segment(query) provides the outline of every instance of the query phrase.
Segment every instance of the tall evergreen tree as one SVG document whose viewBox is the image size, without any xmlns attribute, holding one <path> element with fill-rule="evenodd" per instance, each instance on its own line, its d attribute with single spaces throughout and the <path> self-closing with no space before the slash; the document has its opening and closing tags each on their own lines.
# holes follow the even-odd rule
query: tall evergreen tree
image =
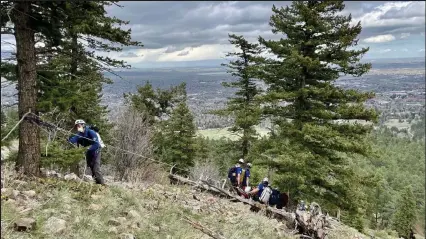
<svg viewBox="0 0 426 239">
<path fill-rule="evenodd" d="M 144 46 L 139 42 L 131 40 L 131 29 L 123 31 L 122 26 L 130 23 L 107 15 L 105 7 L 116 3 L 116 1 L 100 1 L 98 2 L 67 2 L 64 10 L 66 15 L 63 26 L 65 36 L 59 49 L 53 49 L 49 46 L 44 47 L 41 52 L 53 53 L 53 57 L 40 72 L 40 80 L 43 84 L 40 106 L 46 113 L 52 109 L 52 102 L 61 102 L 64 107 L 60 113 L 71 113 L 67 122 L 70 126 L 75 118 L 83 118 L 89 123 L 96 124 L 102 128 L 104 137 L 110 127 L 106 119 L 107 107 L 100 106 L 102 85 L 112 81 L 104 76 L 103 71 L 111 71 L 111 67 L 130 67 L 125 62 L 108 57 L 97 55 L 94 50 L 108 52 L 114 51 L 118 52 L 122 50 L 124 46 Z M 56 87 L 56 93 L 51 89 L 52 85 Z M 65 97 L 60 97 L 60 93 Z"/>
<path fill-rule="evenodd" d="M 32 32 L 26 39 L 32 47 L 26 46 L 24 52 L 30 51 L 27 56 L 32 64 L 31 71 L 25 70 L 25 74 L 33 74 L 30 76 L 25 76 L 26 82 L 22 89 L 19 80 L 21 71 L 19 67 L 25 65 L 26 61 L 19 58 L 24 53 L 20 54 L 20 45 L 17 49 L 18 66 L 17 70 L 13 65 L 2 62 L 2 75 L 6 71 L 17 74 L 18 86 L 21 95 L 25 95 L 24 99 L 19 99 L 20 105 L 31 104 L 22 108 L 31 108 L 35 114 L 39 109 L 43 112 L 49 112 L 53 106 L 59 106 L 58 113 L 67 115 L 71 109 L 73 117 L 66 117 L 66 124 L 71 126 L 75 118 L 85 118 L 90 123 L 100 124 L 102 128 L 107 128 L 106 119 L 106 108 L 99 105 L 101 96 L 102 84 L 110 81 L 103 76 L 103 71 L 111 71 L 110 67 L 128 67 L 125 62 L 97 55 L 94 51 L 121 51 L 124 46 L 142 46 L 141 42 L 131 41 L 131 30 L 122 30 L 121 26 L 129 23 L 106 15 L 105 7 L 115 3 L 117 1 L 102 1 L 100 2 L 67 2 L 59 3 L 53 2 L 29 3 L 28 9 L 20 9 L 21 5 L 10 2 L 2 2 L 1 7 L 2 22 L 1 20 L 2 33 L 14 34 L 17 42 L 21 41 L 18 37 L 20 30 L 25 29 Z M 23 130 L 34 139 L 34 145 L 38 145 L 38 132 L 31 132 L 27 129 Z M 33 20 L 24 22 L 28 26 L 20 26 L 22 19 L 19 14 L 24 15 Z M 36 39 L 40 42 L 44 43 L 44 47 L 35 48 Z M 18 161 L 18 166 L 23 164 L 21 159 L 26 156 L 19 156 Z M 33 170 L 37 170 L 39 166 L 28 164 Z M 39 84 L 31 79 L 33 75 L 38 78 Z M 30 154 L 36 155 L 39 149 Z M 33 147 L 23 146 L 29 150 Z M 34 158 L 33 162 L 40 161 Z M 27 156 L 30 158 L 39 156 Z M 22 127 L 27 125 L 23 122 Z"/>
<path fill-rule="evenodd" d="M 136 94 L 130 93 L 124 94 L 124 97 L 127 103 L 133 106 L 138 111 L 147 115 L 150 124 L 154 124 L 170 117 L 173 110 L 180 103 L 186 100 L 186 83 L 183 83 L 177 86 L 172 86 L 168 89 L 163 89 L 157 88 L 155 91 L 150 82 L 146 82 L 144 86 L 139 87 Z"/>
<path fill-rule="evenodd" d="M 138 92 L 135 94 L 129 93 L 124 95 L 127 104 L 131 105 L 139 112 L 146 116 L 149 124 L 155 127 L 155 131 L 153 139 L 154 147 L 154 154 L 157 159 L 163 161 L 170 163 L 176 163 L 178 168 L 184 169 L 192 165 L 195 154 L 194 146 L 195 128 L 194 119 L 186 104 L 187 97 L 186 90 L 186 82 L 176 86 L 172 86 L 168 89 L 163 89 L 157 88 L 156 92 L 149 81 L 143 86 L 138 88 Z M 179 173 L 186 174 L 187 172 L 179 170 Z"/>
<path fill-rule="evenodd" d="M 14 34 L 16 42 L 16 49 L 17 67 L 6 67 L 9 69 L 14 69 L 17 76 L 18 102 L 18 110 L 20 119 L 27 112 L 37 113 L 37 93 L 38 87 L 36 75 L 36 59 L 35 36 L 43 36 L 47 42 L 53 46 L 58 46 L 62 37 L 62 33 L 57 26 L 61 24 L 61 10 L 64 4 L 59 2 L 19 2 L 3 1 L 1 4 L 1 18 L 0 23 L 2 30 L 2 34 Z M 38 176 L 40 164 L 40 148 L 39 127 L 26 120 L 20 124 L 19 131 L 19 138 L 20 142 L 16 167 L 17 170 L 23 169 L 23 173 L 30 176 Z M 2 63 L 2 71 L 4 65 Z"/>
<path fill-rule="evenodd" d="M 176 172 L 183 175 L 187 175 L 189 173 L 185 171 L 194 165 L 195 151 L 195 144 L 196 128 L 194 122 L 194 118 L 189 109 L 185 101 L 183 101 L 177 105 L 177 106 L 173 111 L 170 118 L 166 121 L 162 122 L 162 125 L 159 137 L 161 137 L 161 154 L 158 156 L 165 161 L 172 164 L 176 164 L 177 168 Z"/>
<path fill-rule="evenodd" d="M 409 238 L 410 231 L 413 227 L 416 220 L 416 202 L 411 186 L 407 186 L 402 193 L 397 205 L 396 211 L 394 215 L 393 222 L 393 226 L 400 236 L 407 238 Z"/>
<path fill-rule="evenodd" d="M 283 187 L 289 187 L 290 193 L 297 199 L 317 200 L 330 207 L 339 207 L 354 212 L 358 210 L 359 196 L 357 184 L 363 182 L 348 165 L 347 155 L 354 154 L 368 155 L 369 147 L 363 137 L 372 129 L 370 125 L 355 123 L 348 123 L 348 120 L 356 120 L 377 121 L 375 110 L 366 109 L 363 103 L 374 96 L 372 93 L 362 93 L 356 90 L 346 90 L 332 84 L 342 73 L 360 77 L 371 68 L 371 64 L 359 63 L 361 56 L 367 52 L 369 48 L 352 49 L 357 43 L 357 37 L 361 31 L 361 23 L 351 26 L 351 16 L 338 15 L 344 8 L 343 1 L 294 1 L 291 5 L 284 8 L 272 8 L 273 14 L 270 19 L 273 34 L 284 34 L 279 41 L 266 40 L 259 36 L 260 43 L 278 59 L 264 59 L 264 67 L 261 78 L 269 86 L 264 98 L 265 114 L 270 116 L 276 127 L 275 136 L 270 139 L 278 142 L 276 147 L 270 149 L 279 155 L 269 164 L 277 170 L 276 182 L 281 183 Z"/>
<path fill-rule="evenodd" d="M 254 81 L 258 70 L 257 60 L 261 51 L 259 44 L 251 44 L 241 36 L 230 34 L 229 37 L 229 42 L 235 46 L 241 52 L 235 52 L 227 53 L 227 57 L 237 58 L 235 60 L 231 60 L 229 64 L 222 64 L 230 69 L 227 72 L 238 79 L 230 83 L 224 82 L 222 86 L 236 88 L 235 97 L 231 98 L 228 100 L 226 109 L 216 111 L 216 114 L 221 115 L 233 115 L 235 118 L 234 125 L 230 129 L 231 132 L 236 133 L 242 133 L 240 143 L 241 153 L 241 157 L 246 157 L 248 153 L 250 145 L 256 138 L 257 133 L 254 127 L 260 123 L 261 115 L 260 105 L 256 98 L 260 93 L 261 91 Z"/>
</svg>

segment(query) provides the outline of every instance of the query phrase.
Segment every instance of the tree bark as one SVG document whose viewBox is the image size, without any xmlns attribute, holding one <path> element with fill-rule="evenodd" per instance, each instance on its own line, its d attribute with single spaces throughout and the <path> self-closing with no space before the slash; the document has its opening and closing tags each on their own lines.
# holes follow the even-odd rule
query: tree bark
<svg viewBox="0 0 426 239">
<path fill-rule="evenodd" d="M 36 63 L 34 30 L 31 29 L 31 6 L 31 2 L 20 1 L 15 3 L 13 14 L 13 22 L 15 26 L 16 49 L 17 53 L 18 79 L 18 109 L 20 118 L 29 111 L 36 114 L 37 94 Z M 39 128 L 34 124 L 29 121 L 25 120 L 20 124 L 19 131 L 19 148 L 16 168 L 18 171 L 22 170 L 25 175 L 32 176 L 39 176 L 40 172 L 40 147 Z"/>
</svg>

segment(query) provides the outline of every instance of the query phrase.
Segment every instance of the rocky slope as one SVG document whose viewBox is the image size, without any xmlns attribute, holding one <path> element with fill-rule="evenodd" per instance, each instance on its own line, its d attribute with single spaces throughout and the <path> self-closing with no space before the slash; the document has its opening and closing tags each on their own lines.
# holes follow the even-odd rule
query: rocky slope
<svg viewBox="0 0 426 239">
<path fill-rule="evenodd" d="M 250 207 L 241 203 L 232 202 L 224 198 L 215 197 L 208 193 L 201 192 L 188 186 L 181 185 L 157 184 L 149 185 L 114 182 L 111 177 L 106 177 L 109 186 L 105 188 L 92 183 L 89 176 L 85 180 L 81 180 L 74 175 L 63 176 L 48 171 L 49 178 L 22 181 L 16 179 L 9 167 L 2 167 L 1 231 L 2 238 L 171 238 L 212 238 L 203 231 L 211 231 L 219 238 L 300 238 L 300 235 L 292 234 L 293 228 L 287 228 L 283 222 L 267 217 L 263 214 L 250 211 Z M 371 238 L 344 225 L 340 225 L 329 232 L 328 238 Z M 385 238 L 395 238 L 385 234 Z"/>
</svg>

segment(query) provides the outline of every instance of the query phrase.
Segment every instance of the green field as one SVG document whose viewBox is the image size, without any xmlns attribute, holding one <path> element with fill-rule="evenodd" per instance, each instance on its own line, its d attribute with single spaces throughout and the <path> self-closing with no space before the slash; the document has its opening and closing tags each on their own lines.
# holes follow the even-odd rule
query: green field
<svg viewBox="0 0 426 239">
<path fill-rule="evenodd" d="M 228 138 L 232 140 L 237 140 L 240 136 L 237 134 L 233 134 L 232 132 L 228 131 L 229 127 L 224 128 L 208 129 L 203 130 L 199 130 L 196 135 L 200 135 L 207 138 L 214 139 L 219 139 L 223 137 Z M 255 127 L 258 133 L 262 136 L 267 135 L 268 131 L 269 133 L 268 129 L 259 127 L 255 126 L 257 127 Z"/>
<path fill-rule="evenodd" d="M 228 127 L 224 128 L 219 128 L 211 129 L 199 130 L 197 131 L 197 135 L 216 140 L 221 138 L 224 137 L 233 140 L 237 140 L 240 136 L 239 134 L 235 134 L 227 130 L 230 128 Z M 400 123 L 399 121 L 395 119 L 391 119 L 386 122 L 385 123 L 386 126 L 390 128 L 393 126 L 397 127 L 398 129 L 402 129 L 404 128 L 409 129 L 411 125 L 407 122 L 405 121 Z M 269 130 L 267 128 L 263 128 L 258 126 L 255 127 L 260 136 L 264 136 L 268 134 Z M 353 120 L 353 122 L 357 121 L 355 122 L 362 124 L 369 124 L 364 121 L 360 120 Z"/>
</svg>

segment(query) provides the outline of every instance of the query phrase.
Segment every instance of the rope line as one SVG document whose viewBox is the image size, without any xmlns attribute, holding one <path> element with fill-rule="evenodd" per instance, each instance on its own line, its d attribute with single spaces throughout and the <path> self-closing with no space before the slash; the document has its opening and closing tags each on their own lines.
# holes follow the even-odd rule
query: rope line
<svg viewBox="0 0 426 239">
<path fill-rule="evenodd" d="M 2 140 L 2 141 L 6 139 L 16 128 L 24 119 L 27 119 L 31 121 L 40 128 L 43 129 L 42 125 L 48 128 L 53 128 L 68 135 L 70 134 L 93 142 L 97 142 L 95 140 L 78 135 L 60 127 L 50 122 L 45 121 L 41 119 L 41 117 L 29 111 L 25 114 L 24 115 L 20 120 L 10 131 Z M 107 146 L 136 156 L 150 160 L 157 163 L 162 164 L 169 166 L 173 169 L 174 168 L 176 168 L 183 171 L 191 173 L 189 170 L 177 167 L 176 166 L 175 164 L 171 164 L 164 162 L 136 153 L 117 147 L 110 145 L 104 144 Z M 26 117 L 29 115 L 33 115 L 37 118 Z M 215 181 L 217 180 L 212 180 Z"/>
<path fill-rule="evenodd" d="M 23 115 L 23 116 L 17 123 L 9 132 L 5 137 L 0 140 L 3 141 L 9 137 L 9 136 L 17 127 L 25 118 L 27 115 L 31 114 L 31 111 L 28 112 Z"/>
<path fill-rule="evenodd" d="M 97 142 L 95 140 L 81 136 L 77 134 L 70 132 L 67 130 L 55 125 L 52 123 L 44 121 L 37 115 L 33 113 L 28 113 L 37 117 L 37 120 L 31 119 L 35 121 L 36 125 L 41 128 L 40 124 L 41 125 L 43 125 L 49 128 L 54 128 L 61 132 L 65 133 L 69 135 L 70 134 L 75 136 L 79 136 L 79 137 L 93 142 Z M 154 159 L 137 153 L 135 153 L 115 146 L 104 144 L 107 146 L 130 154 L 156 162 L 162 164 L 172 167 L 175 165 L 171 164 Z M 180 168 L 178 167 L 173 167 L 179 169 L 186 172 L 190 172 L 189 170 Z"/>
</svg>

